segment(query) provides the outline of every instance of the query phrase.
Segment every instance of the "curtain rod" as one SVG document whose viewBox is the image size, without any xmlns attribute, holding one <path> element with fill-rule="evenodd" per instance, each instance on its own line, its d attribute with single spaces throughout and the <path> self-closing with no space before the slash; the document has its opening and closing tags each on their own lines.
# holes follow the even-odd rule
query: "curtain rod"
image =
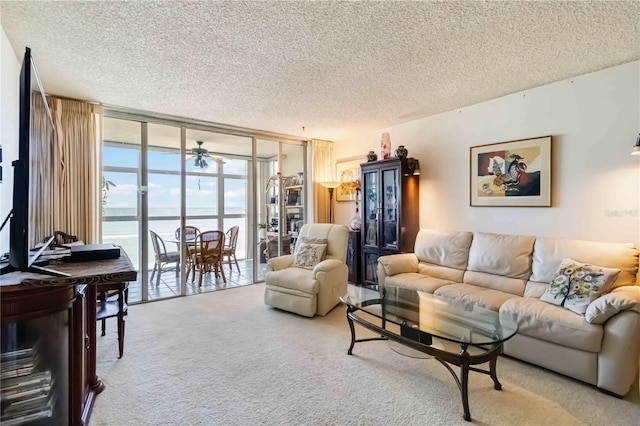
<svg viewBox="0 0 640 426">
<path fill-rule="evenodd" d="M 89 100 L 75 98 L 64 96 L 48 93 L 46 93 L 46 96 L 64 100 L 68 100 L 73 101 L 86 103 L 96 105 L 102 105 L 102 103 L 94 101 L 87 101 Z"/>
</svg>

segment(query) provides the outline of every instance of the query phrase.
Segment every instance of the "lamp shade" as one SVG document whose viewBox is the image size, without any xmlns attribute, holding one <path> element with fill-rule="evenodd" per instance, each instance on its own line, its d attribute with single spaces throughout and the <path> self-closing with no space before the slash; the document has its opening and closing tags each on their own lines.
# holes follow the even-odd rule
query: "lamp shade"
<svg viewBox="0 0 640 426">
<path fill-rule="evenodd" d="M 640 134 L 639 134 L 633 149 L 631 153 L 633 155 L 640 155 Z"/>
<path fill-rule="evenodd" d="M 340 186 L 341 184 L 341 182 L 335 181 L 331 181 L 327 182 L 320 182 L 320 184 L 324 187 L 328 189 L 334 189 Z"/>
</svg>

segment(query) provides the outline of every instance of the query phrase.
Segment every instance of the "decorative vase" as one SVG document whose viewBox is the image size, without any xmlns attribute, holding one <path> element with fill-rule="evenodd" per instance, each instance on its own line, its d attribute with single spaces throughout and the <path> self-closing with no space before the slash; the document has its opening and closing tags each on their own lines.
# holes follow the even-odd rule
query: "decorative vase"
<svg viewBox="0 0 640 426">
<path fill-rule="evenodd" d="M 377 154 L 373 151 L 369 151 L 368 155 L 367 156 L 367 162 L 372 162 L 377 160 Z"/>
<path fill-rule="evenodd" d="M 303 172 L 299 172 L 298 175 L 298 180 L 297 184 L 299 185 L 303 185 L 304 181 L 303 176 Z"/>
<path fill-rule="evenodd" d="M 408 154 L 408 150 L 403 146 L 405 145 L 400 145 L 395 151 L 395 157 L 399 159 L 406 159 Z"/>
<path fill-rule="evenodd" d="M 355 212 L 350 222 L 350 228 L 353 230 L 360 230 L 362 226 L 362 221 L 359 210 L 359 197 L 360 191 L 356 189 L 355 204 Z"/>
<path fill-rule="evenodd" d="M 381 137 L 381 158 L 384 160 L 389 159 L 391 156 L 391 144 L 390 137 L 389 133 L 383 133 Z"/>
<path fill-rule="evenodd" d="M 350 227 L 352 230 L 356 230 L 356 231 L 361 229 L 362 223 L 361 218 L 358 212 L 356 212 L 352 218 L 350 222 Z"/>
</svg>

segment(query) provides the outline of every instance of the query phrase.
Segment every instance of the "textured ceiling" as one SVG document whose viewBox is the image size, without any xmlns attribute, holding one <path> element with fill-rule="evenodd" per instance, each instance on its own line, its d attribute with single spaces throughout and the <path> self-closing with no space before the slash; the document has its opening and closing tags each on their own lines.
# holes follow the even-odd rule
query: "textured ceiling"
<svg viewBox="0 0 640 426">
<path fill-rule="evenodd" d="M 0 2 L 2 27 L 20 57 L 26 45 L 32 48 L 47 92 L 121 106 L 288 134 L 336 140 L 355 134 L 461 107 L 640 58 L 640 2 L 147 2 Z"/>
</svg>

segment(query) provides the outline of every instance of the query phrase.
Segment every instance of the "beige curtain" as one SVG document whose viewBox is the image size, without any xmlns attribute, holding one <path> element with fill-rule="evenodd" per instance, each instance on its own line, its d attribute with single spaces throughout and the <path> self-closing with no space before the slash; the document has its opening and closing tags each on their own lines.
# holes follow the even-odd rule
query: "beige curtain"
<svg viewBox="0 0 640 426">
<path fill-rule="evenodd" d="M 54 199 L 54 228 L 73 235 L 88 244 L 99 243 L 101 231 L 101 147 L 102 106 L 94 104 L 52 97 L 51 103 L 56 131 L 54 155 L 54 177 L 56 192 Z"/>
<path fill-rule="evenodd" d="M 329 199 L 328 190 L 319 184 L 322 182 L 334 181 L 333 150 L 333 142 L 314 139 L 311 141 L 312 159 L 312 169 L 314 220 L 315 223 L 329 223 Z"/>
<path fill-rule="evenodd" d="M 53 164 L 54 133 L 50 123 L 50 119 L 41 94 L 32 92 L 31 101 L 30 131 L 29 140 L 29 172 L 29 224 L 30 228 L 29 237 L 29 247 L 33 247 L 54 231 L 54 221 L 55 213 L 53 204 L 55 191 L 52 175 L 54 169 Z"/>
</svg>

